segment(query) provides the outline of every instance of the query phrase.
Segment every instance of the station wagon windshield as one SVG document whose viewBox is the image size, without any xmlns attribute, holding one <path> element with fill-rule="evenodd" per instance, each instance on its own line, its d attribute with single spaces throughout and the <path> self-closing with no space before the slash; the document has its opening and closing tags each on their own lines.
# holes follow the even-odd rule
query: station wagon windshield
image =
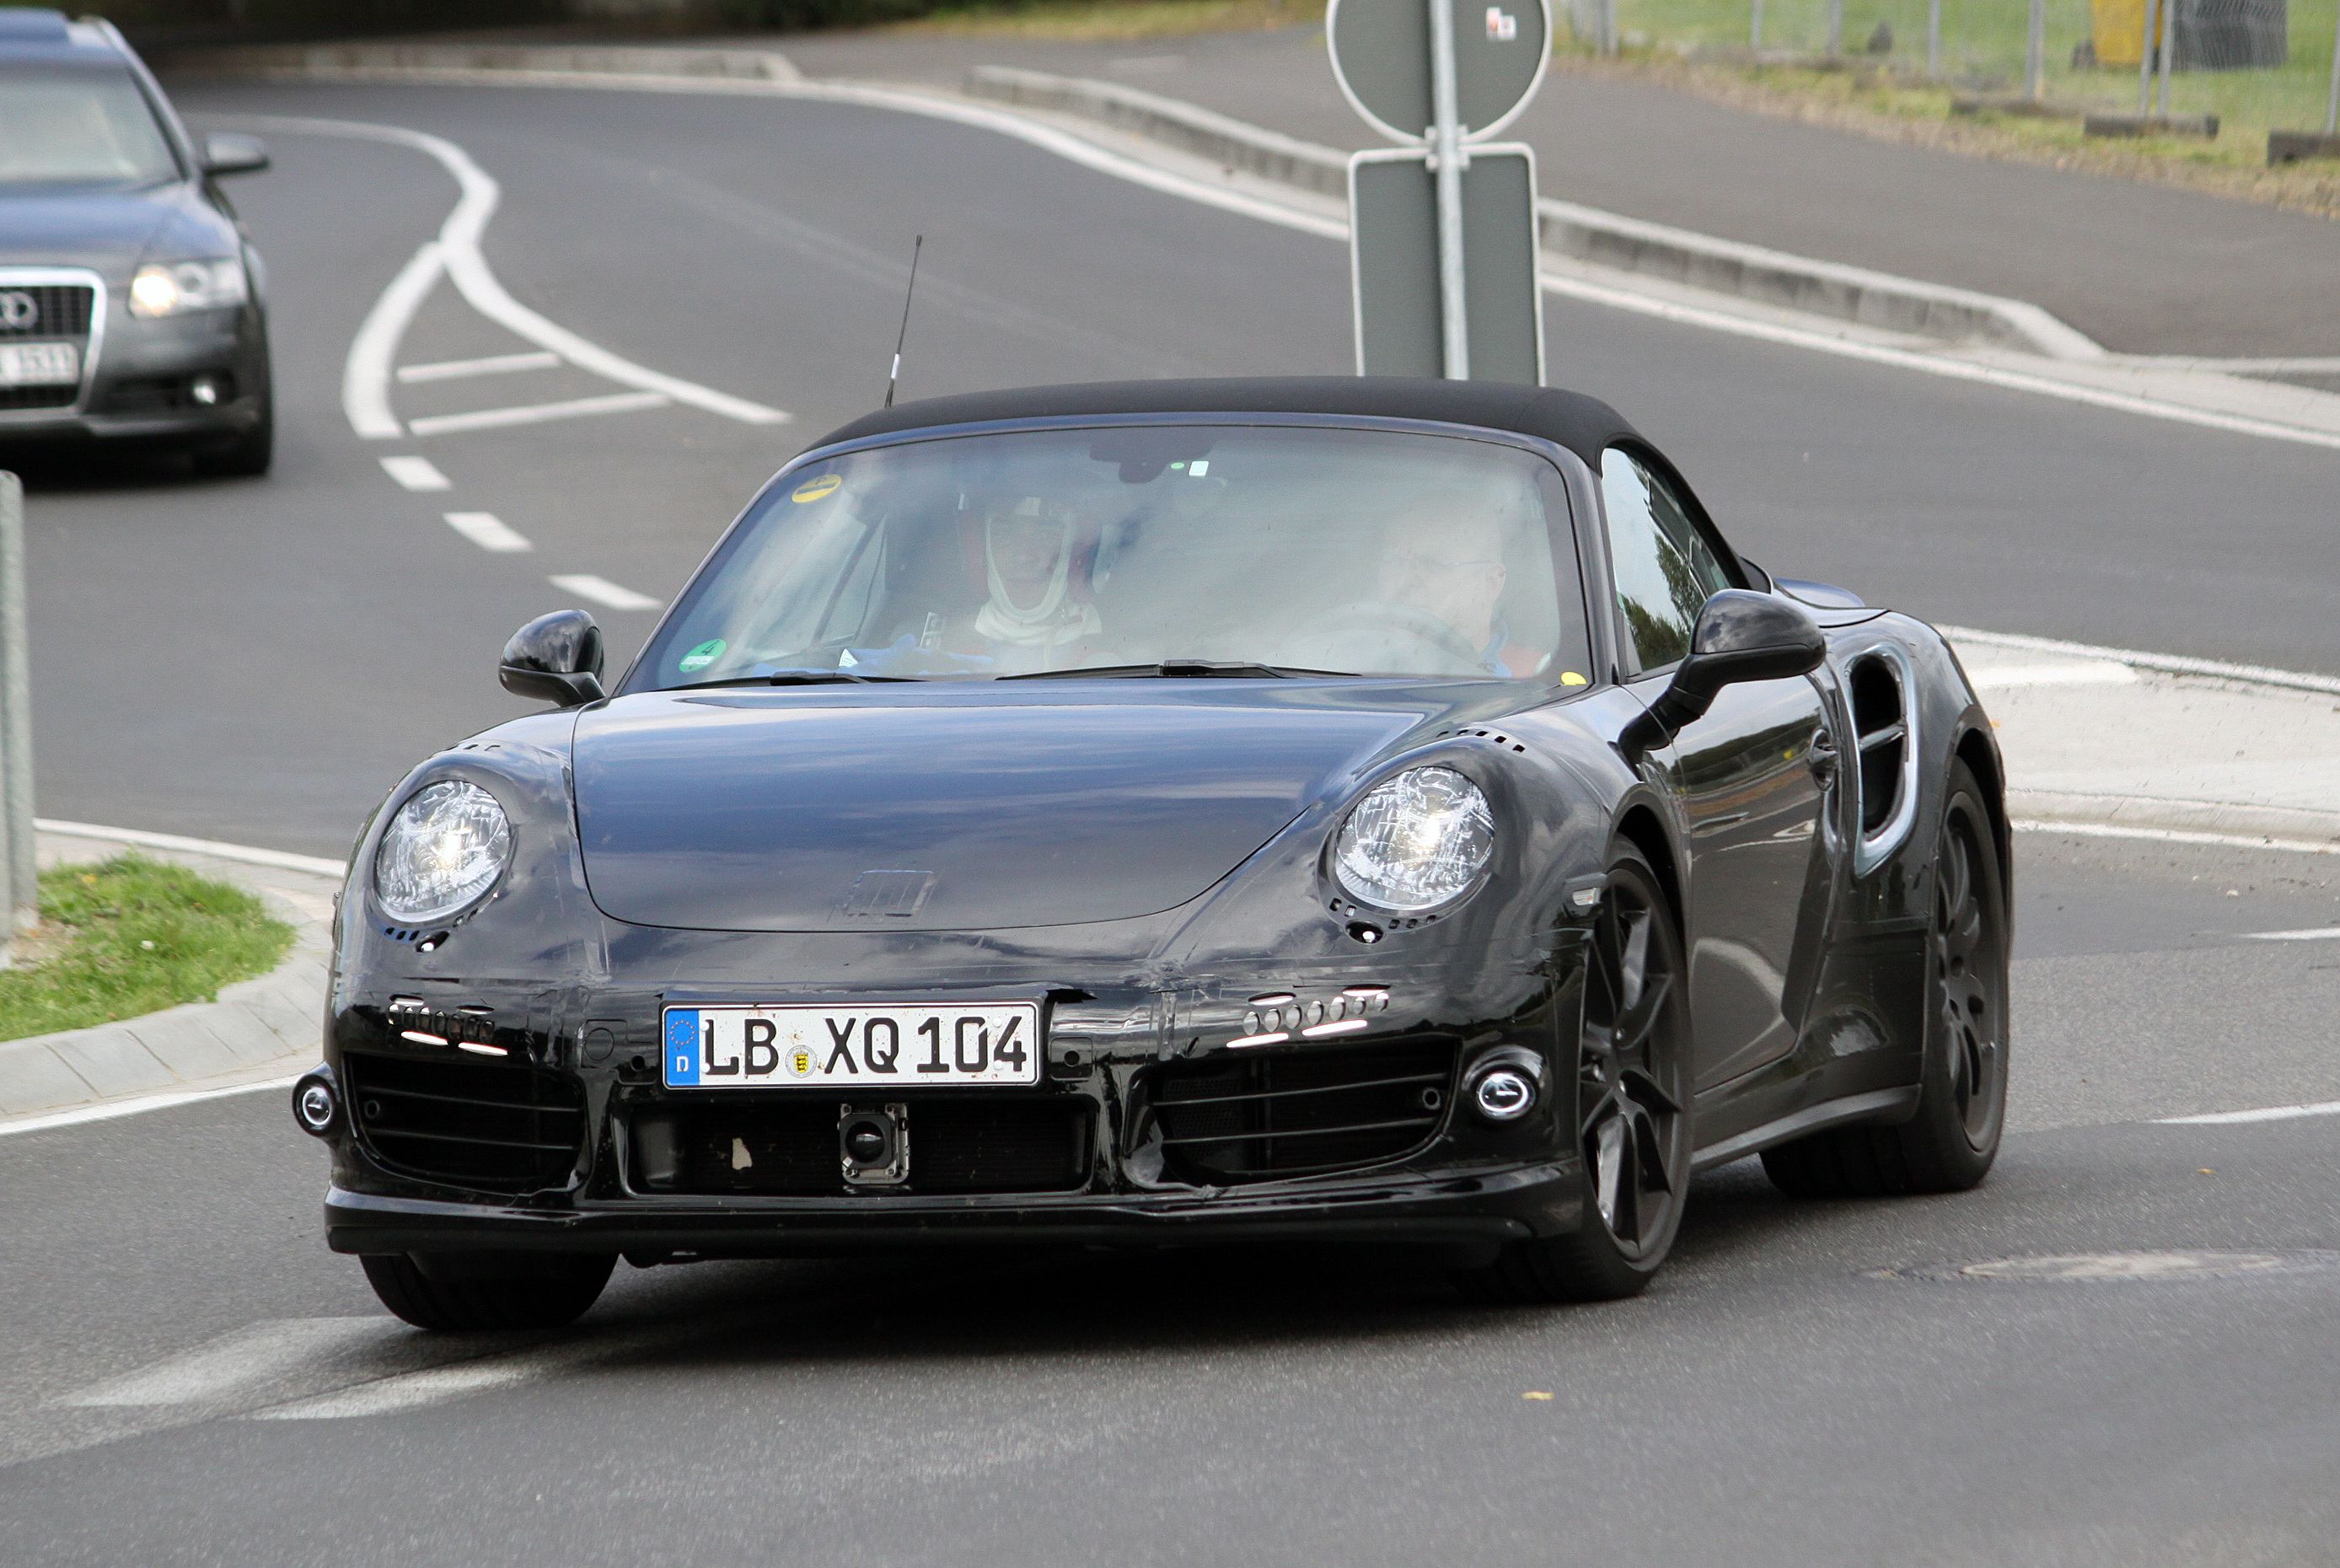
<svg viewBox="0 0 2340 1568">
<path fill-rule="evenodd" d="M 1585 683 L 1587 638 L 1564 491 L 1550 462 L 1500 442 L 1432 435 L 1314 427 L 1147 425 L 925 440 L 855 452 L 796 471 L 765 494 L 690 587 L 634 677 L 638 690 L 768 681 L 1012 678 L 1077 673 L 1267 675 L 1304 672 Z"/>
<path fill-rule="evenodd" d="M 145 185 L 176 178 L 179 167 L 144 97 L 127 73 L 70 70 L 41 73 L 0 70 L 0 187 L 24 185 Z"/>
</svg>

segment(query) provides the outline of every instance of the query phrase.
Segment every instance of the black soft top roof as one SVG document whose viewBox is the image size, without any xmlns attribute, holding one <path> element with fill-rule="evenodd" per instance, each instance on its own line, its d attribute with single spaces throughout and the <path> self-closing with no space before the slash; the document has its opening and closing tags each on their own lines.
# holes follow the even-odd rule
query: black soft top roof
<svg viewBox="0 0 2340 1568">
<path fill-rule="evenodd" d="M 1598 399 L 1571 392 L 1501 383 L 1393 377 L 1283 377 L 1266 378 L 1174 379 L 1018 388 L 917 401 L 871 413 L 832 432 L 817 445 L 949 425 L 1007 420 L 1129 414 L 1272 413 L 1414 419 L 1482 427 L 1543 439 L 1570 449 L 1597 469 L 1601 450 L 1620 440 L 1641 440 L 1621 415 Z"/>
</svg>

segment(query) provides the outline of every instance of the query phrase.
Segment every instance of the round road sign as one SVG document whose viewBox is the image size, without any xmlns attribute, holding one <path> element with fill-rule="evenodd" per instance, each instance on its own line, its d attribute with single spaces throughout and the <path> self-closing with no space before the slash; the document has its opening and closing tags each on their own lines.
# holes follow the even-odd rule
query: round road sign
<svg viewBox="0 0 2340 1568">
<path fill-rule="evenodd" d="M 1326 16 L 1326 33 L 1334 74 L 1351 104 L 1375 129 L 1398 143 L 1423 144 L 1433 120 L 1429 5 L 1445 4 L 1453 6 L 1458 112 L 1469 142 L 1489 139 L 1503 129 L 1533 95 L 1548 62 L 1552 32 L 1549 0 L 1333 0 Z"/>
</svg>

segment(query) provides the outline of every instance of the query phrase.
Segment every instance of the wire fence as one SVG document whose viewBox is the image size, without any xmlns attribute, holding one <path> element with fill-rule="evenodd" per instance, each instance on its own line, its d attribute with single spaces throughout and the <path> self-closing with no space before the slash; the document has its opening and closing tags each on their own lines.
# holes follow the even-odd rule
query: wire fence
<svg viewBox="0 0 2340 1568">
<path fill-rule="evenodd" d="M 1581 47 L 1671 50 L 1757 58 L 1776 63 L 1870 65 L 1902 79 L 1937 82 L 1957 92 L 2038 98 L 2053 108 L 2214 116 L 2236 127 L 2321 129 L 2340 112 L 2340 0 L 1563 0 L 1562 19 Z"/>
</svg>

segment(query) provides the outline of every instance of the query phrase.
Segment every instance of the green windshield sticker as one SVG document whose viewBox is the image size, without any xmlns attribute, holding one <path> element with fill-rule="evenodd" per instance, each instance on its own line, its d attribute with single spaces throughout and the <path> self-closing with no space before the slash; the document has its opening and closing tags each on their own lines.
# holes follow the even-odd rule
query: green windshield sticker
<svg viewBox="0 0 2340 1568">
<path fill-rule="evenodd" d="M 728 645 L 726 640 L 719 638 L 703 642 L 691 650 L 680 659 L 679 665 L 679 672 L 686 674 L 697 673 L 708 667 L 722 655 Z"/>
</svg>

